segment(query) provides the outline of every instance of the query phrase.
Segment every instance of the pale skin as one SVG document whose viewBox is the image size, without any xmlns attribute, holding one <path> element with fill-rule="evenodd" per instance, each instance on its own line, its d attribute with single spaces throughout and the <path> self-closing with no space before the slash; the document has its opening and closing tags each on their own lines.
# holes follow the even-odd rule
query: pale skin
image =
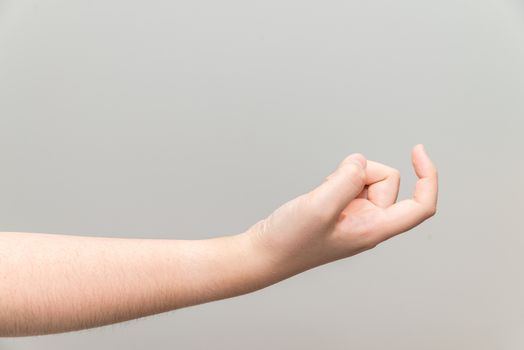
<svg viewBox="0 0 524 350">
<path fill-rule="evenodd" d="M 396 235 L 415 227 L 436 213 L 438 178 L 436 168 L 421 145 L 416 145 L 412 151 L 413 166 L 418 178 L 413 198 L 397 201 L 400 177 L 398 170 L 367 159 L 361 154 L 351 154 L 315 188 L 282 205 L 270 215 L 238 234 L 202 240 L 132 239 L 35 233 L 8 232 L 0 233 L 0 336 L 25 336 L 65 332 L 107 325 L 189 306 L 241 295 L 261 289 L 309 269 L 363 252 Z"/>
</svg>

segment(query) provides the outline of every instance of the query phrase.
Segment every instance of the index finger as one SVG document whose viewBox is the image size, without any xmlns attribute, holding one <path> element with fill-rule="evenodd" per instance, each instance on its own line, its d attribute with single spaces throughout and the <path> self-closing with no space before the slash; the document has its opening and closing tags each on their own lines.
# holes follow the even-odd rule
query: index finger
<svg viewBox="0 0 524 350">
<path fill-rule="evenodd" d="M 438 195 L 438 174 L 435 166 L 427 154 L 423 145 L 419 144 L 412 149 L 412 161 L 414 169 L 418 177 L 414 193 L 412 198 L 400 201 L 385 209 L 384 214 L 384 218 L 378 232 L 381 241 L 408 230 L 416 226 L 435 214 L 437 205 Z"/>
</svg>

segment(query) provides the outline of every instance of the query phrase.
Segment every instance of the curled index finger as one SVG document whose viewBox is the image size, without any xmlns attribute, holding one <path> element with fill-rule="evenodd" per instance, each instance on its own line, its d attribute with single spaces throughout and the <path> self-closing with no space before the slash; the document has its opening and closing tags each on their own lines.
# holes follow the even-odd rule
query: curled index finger
<svg viewBox="0 0 524 350">
<path fill-rule="evenodd" d="M 385 209 L 384 219 L 379 230 L 379 234 L 382 241 L 395 235 L 406 231 L 416 226 L 435 214 L 438 196 L 438 174 L 435 166 L 424 149 L 423 145 L 419 144 L 413 148 L 412 155 L 412 161 L 414 169 L 418 177 L 413 197 L 396 203 Z"/>
</svg>

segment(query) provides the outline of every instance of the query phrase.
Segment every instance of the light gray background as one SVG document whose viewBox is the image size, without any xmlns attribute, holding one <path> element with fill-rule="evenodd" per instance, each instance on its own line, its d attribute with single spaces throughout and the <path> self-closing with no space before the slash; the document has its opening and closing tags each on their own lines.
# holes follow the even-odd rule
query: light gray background
<svg viewBox="0 0 524 350">
<path fill-rule="evenodd" d="M 369 1 L 239 0 L 163 1 L 104 0 L 76 1 L 0 0 L 0 226 L 3 231 L 49 232 L 101 236 L 196 239 L 240 232 L 287 200 L 314 187 L 347 155 L 355 151 L 400 169 L 403 175 L 401 197 L 410 196 L 415 181 L 410 162 L 410 147 L 422 141 L 440 169 L 441 189 L 438 215 L 419 227 L 359 256 L 320 267 L 255 293 L 103 328 L 52 336 L 0 340 L 0 349 L 215 349 L 522 349 L 524 345 L 524 241 L 523 216 L 524 4 L 516 0 Z"/>
</svg>

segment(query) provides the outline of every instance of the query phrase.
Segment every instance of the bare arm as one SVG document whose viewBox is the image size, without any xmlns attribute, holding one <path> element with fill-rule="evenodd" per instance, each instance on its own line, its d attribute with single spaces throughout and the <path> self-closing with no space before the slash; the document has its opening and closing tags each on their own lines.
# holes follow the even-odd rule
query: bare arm
<svg viewBox="0 0 524 350">
<path fill-rule="evenodd" d="M 413 227 L 435 214 L 437 197 L 437 171 L 421 146 L 416 146 L 413 151 L 413 163 L 419 179 L 413 198 L 396 203 L 399 183 L 398 172 L 382 164 L 366 160 L 362 155 L 354 154 L 348 157 L 317 188 L 286 203 L 241 234 L 202 240 L 172 240 L 105 238 L 36 233 L 0 232 L 0 336 L 21 336 L 71 331 L 114 323 L 247 293 L 260 289 L 308 269 L 364 251 L 395 235 Z"/>
<path fill-rule="evenodd" d="M 61 332 L 98 326 L 158 313 L 182 307 L 241 294 L 260 288 L 263 280 L 246 235 L 229 236 L 204 240 L 175 240 L 129 239 L 75 236 L 51 234 L 6 232 L 0 234 L 0 336 L 17 336 Z"/>
</svg>

